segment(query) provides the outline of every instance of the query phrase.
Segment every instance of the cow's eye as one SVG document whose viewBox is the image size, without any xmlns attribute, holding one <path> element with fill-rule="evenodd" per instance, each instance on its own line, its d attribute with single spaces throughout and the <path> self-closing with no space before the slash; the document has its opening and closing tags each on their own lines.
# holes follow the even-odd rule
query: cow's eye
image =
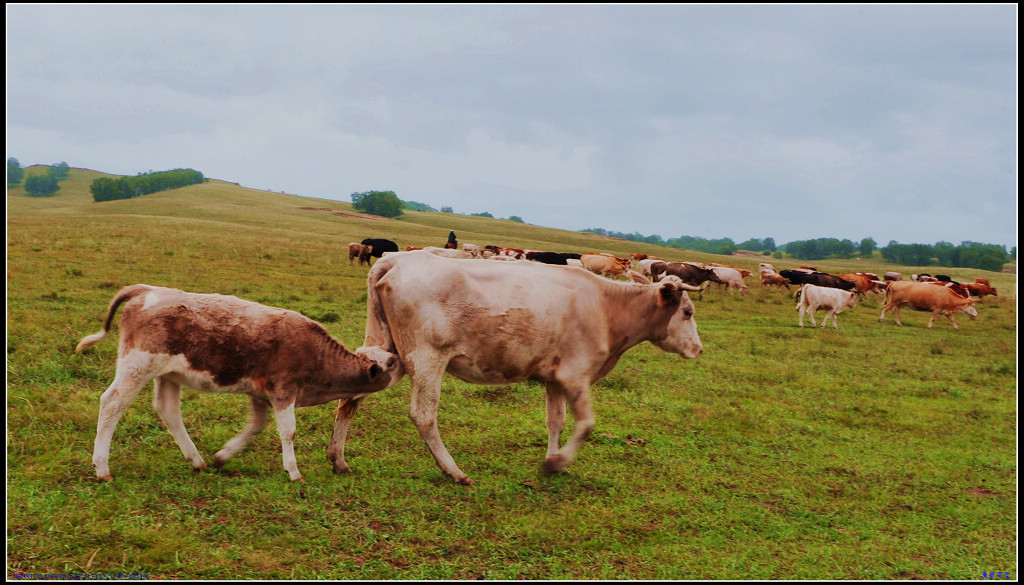
<svg viewBox="0 0 1024 585">
<path fill-rule="evenodd" d="M 689 309 L 685 309 L 687 310 L 684 310 L 684 315 L 686 319 L 688 319 L 692 318 L 693 314 L 693 310 Z"/>
</svg>

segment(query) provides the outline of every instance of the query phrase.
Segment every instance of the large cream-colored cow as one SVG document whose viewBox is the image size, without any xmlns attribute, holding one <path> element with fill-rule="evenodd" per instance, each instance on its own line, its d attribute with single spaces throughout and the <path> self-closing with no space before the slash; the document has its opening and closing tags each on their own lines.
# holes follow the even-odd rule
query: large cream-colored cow
<svg viewBox="0 0 1024 585">
<path fill-rule="evenodd" d="M 443 373 L 447 372 L 473 384 L 503 384 L 530 379 L 546 384 L 548 445 L 544 468 L 545 474 L 563 472 L 594 425 L 589 386 L 609 373 L 626 350 L 644 341 L 687 358 L 699 358 L 702 348 L 687 291 L 697 289 L 670 275 L 653 285 L 632 271 L 633 283 L 610 281 L 581 269 L 530 262 L 469 262 L 446 259 L 421 251 L 383 257 L 369 273 L 367 329 L 363 345 L 398 354 L 412 380 L 411 417 L 442 471 L 460 485 L 473 483 L 457 466 L 441 440 L 436 421 Z M 343 454 L 346 430 L 359 402 L 353 399 L 340 406 L 331 450 Z M 559 438 L 564 425 L 567 400 L 577 421 L 572 438 L 559 450 Z"/>
</svg>

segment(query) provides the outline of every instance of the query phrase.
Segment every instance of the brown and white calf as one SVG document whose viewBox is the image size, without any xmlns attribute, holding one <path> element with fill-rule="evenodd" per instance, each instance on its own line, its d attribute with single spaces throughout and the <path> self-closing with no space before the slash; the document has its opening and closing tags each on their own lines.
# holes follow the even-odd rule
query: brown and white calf
<svg viewBox="0 0 1024 585">
<path fill-rule="evenodd" d="M 853 291 L 846 291 L 836 288 L 824 287 L 805 283 L 799 292 L 800 298 L 796 307 L 799 312 L 799 326 L 804 327 L 804 316 L 809 314 L 812 326 L 817 326 L 814 315 L 815 311 L 820 308 L 826 311 L 821 327 L 825 327 L 831 316 L 835 329 L 838 329 L 837 315 L 845 309 L 854 307 L 856 295 Z"/>
<path fill-rule="evenodd" d="M 616 282 L 582 270 L 531 262 L 469 262 L 446 259 L 419 251 L 385 257 L 371 269 L 368 279 L 368 308 L 365 344 L 399 354 L 412 385 L 410 416 L 441 470 L 457 483 L 469 485 L 472 481 L 455 463 L 438 433 L 437 415 L 444 372 L 474 384 L 505 384 L 530 379 L 546 385 L 548 444 L 543 470 L 547 474 L 563 472 L 595 424 L 589 387 L 609 373 L 626 350 L 644 341 L 687 358 L 699 358 L 702 348 L 693 314 L 694 306 L 684 291 L 697 289 L 672 276 L 664 276 L 660 284 Z M 559 437 L 564 427 L 567 401 L 577 422 L 571 439 L 559 450 Z M 356 409 L 339 409 L 337 426 L 343 430 Z M 344 432 L 331 441 L 336 450 L 343 449 Z"/>
<path fill-rule="evenodd" d="M 292 480 L 302 481 L 294 453 L 295 408 L 316 405 L 339 399 L 357 399 L 390 386 L 401 377 L 401 364 L 395 355 L 376 348 L 361 348 L 352 354 L 316 322 L 296 312 L 218 294 L 198 294 L 140 284 L 122 288 L 112 299 L 102 331 L 82 339 L 75 350 L 81 352 L 106 337 L 117 310 L 122 306 L 118 357 L 115 378 L 101 398 L 93 460 L 98 478 L 111 480 L 108 461 L 111 440 L 119 418 L 147 382 L 155 379 L 154 406 L 181 450 L 196 470 L 207 466 L 187 433 L 181 417 L 180 398 L 182 385 L 205 392 L 247 394 L 250 399 L 250 420 L 247 428 L 231 440 L 214 456 L 215 466 L 222 466 L 265 426 L 268 407 L 273 408 L 281 441 L 284 466 Z"/>
</svg>

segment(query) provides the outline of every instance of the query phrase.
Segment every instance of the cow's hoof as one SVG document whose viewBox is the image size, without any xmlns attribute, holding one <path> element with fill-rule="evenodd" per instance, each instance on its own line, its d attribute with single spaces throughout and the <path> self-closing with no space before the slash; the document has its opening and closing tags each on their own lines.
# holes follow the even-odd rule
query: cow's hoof
<svg viewBox="0 0 1024 585">
<path fill-rule="evenodd" d="M 566 472 L 567 463 L 564 457 L 560 455 L 554 455 L 545 459 L 545 460 L 542 466 L 542 473 L 545 477 L 557 474 L 565 474 Z"/>
<path fill-rule="evenodd" d="M 458 478 L 452 477 L 453 481 L 458 485 L 472 486 L 475 483 L 467 476 L 463 476 Z"/>
<path fill-rule="evenodd" d="M 112 476 L 108 474 L 108 475 L 101 476 L 97 476 L 97 479 L 101 481 L 107 482 L 113 480 Z"/>
</svg>

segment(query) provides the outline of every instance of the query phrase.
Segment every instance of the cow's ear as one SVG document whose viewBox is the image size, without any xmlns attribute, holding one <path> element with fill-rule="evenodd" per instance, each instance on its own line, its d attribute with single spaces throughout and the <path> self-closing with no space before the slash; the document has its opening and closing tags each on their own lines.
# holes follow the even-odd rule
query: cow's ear
<svg viewBox="0 0 1024 585">
<path fill-rule="evenodd" d="M 682 290 L 671 282 L 663 281 L 659 289 L 659 306 L 664 306 L 668 304 L 674 304 L 680 301 L 682 294 Z"/>
</svg>

